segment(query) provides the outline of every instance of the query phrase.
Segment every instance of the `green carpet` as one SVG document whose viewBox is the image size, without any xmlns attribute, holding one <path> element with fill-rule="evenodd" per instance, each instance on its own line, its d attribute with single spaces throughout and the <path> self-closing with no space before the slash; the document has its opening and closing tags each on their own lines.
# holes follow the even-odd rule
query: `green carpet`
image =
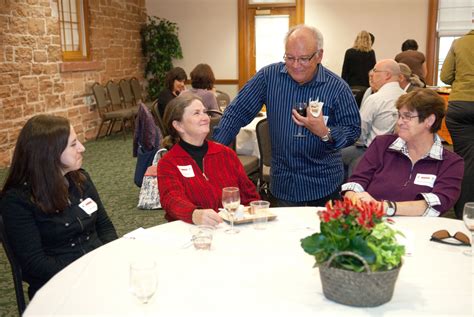
<svg viewBox="0 0 474 317">
<path fill-rule="evenodd" d="M 132 157 L 132 137 L 129 133 L 125 142 L 121 133 L 95 141 L 85 143 L 86 151 L 84 155 L 84 167 L 89 173 L 97 188 L 107 212 L 117 231 L 119 237 L 139 227 L 148 228 L 165 222 L 163 210 L 140 210 L 136 208 L 139 191 L 133 181 L 136 159 Z M 0 316 L 14 316 L 18 315 L 10 266 L 2 247 L 0 253 Z M 3 185 L 7 170 L 0 168 L 0 183 Z M 25 283 L 25 290 L 28 288 Z"/>
</svg>

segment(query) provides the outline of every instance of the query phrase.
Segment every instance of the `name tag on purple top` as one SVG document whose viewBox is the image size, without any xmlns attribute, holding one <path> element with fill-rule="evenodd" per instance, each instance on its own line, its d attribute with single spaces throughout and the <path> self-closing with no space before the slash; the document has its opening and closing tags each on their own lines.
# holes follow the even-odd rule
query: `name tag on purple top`
<svg viewBox="0 0 474 317">
<path fill-rule="evenodd" d="M 418 173 L 414 181 L 414 184 L 424 186 L 428 186 L 432 188 L 436 179 L 436 175 L 430 174 L 426 174 Z"/>
</svg>

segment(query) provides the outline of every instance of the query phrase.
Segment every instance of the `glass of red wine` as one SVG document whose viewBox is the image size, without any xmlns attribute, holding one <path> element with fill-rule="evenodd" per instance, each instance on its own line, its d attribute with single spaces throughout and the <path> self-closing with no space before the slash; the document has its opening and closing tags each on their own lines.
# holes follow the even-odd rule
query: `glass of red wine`
<svg viewBox="0 0 474 317">
<path fill-rule="evenodd" d="M 303 102 L 297 102 L 293 105 L 293 109 L 294 109 L 302 116 L 306 117 L 306 113 L 307 103 Z M 302 134 L 302 127 L 298 125 L 298 130 L 297 134 L 293 135 L 296 137 L 306 137 L 306 135 Z"/>
</svg>

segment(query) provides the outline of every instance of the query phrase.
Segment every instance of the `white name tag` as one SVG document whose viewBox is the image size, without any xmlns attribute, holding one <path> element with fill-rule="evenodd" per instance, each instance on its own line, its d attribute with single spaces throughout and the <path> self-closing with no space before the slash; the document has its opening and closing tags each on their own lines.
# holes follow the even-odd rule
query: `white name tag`
<svg viewBox="0 0 474 317">
<path fill-rule="evenodd" d="M 195 175 L 191 165 L 186 165 L 188 166 L 178 166 L 178 168 L 182 175 L 187 178 L 195 177 Z"/>
<path fill-rule="evenodd" d="M 436 179 L 436 175 L 430 174 L 424 174 L 418 173 L 416 176 L 414 183 L 415 184 L 417 185 L 428 186 L 432 188 Z"/>
<path fill-rule="evenodd" d="M 98 207 L 94 200 L 90 199 L 92 198 L 87 198 L 79 204 L 79 207 L 83 210 L 89 215 L 90 215 L 99 209 L 98 208 Z"/>
</svg>

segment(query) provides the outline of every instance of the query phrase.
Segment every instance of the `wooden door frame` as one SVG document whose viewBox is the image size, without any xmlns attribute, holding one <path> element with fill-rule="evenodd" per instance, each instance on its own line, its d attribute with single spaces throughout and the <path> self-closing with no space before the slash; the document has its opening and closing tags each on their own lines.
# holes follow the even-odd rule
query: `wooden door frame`
<svg viewBox="0 0 474 317">
<path fill-rule="evenodd" d="M 268 9 L 282 7 L 291 7 L 296 8 L 296 24 L 304 23 L 304 7 L 305 5 L 304 0 L 295 0 L 295 3 L 262 4 L 256 5 L 249 5 L 247 0 L 238 0 L 238 39 L 239 43 L 238 47 L 239 51 L 239 90 L 251 77 L 250 71 L 251 67 L 250 62 L 252 58 L 250 50 L 250 17 L 248 13 L 250 8 L 257 9 Z"/>
</svg>

